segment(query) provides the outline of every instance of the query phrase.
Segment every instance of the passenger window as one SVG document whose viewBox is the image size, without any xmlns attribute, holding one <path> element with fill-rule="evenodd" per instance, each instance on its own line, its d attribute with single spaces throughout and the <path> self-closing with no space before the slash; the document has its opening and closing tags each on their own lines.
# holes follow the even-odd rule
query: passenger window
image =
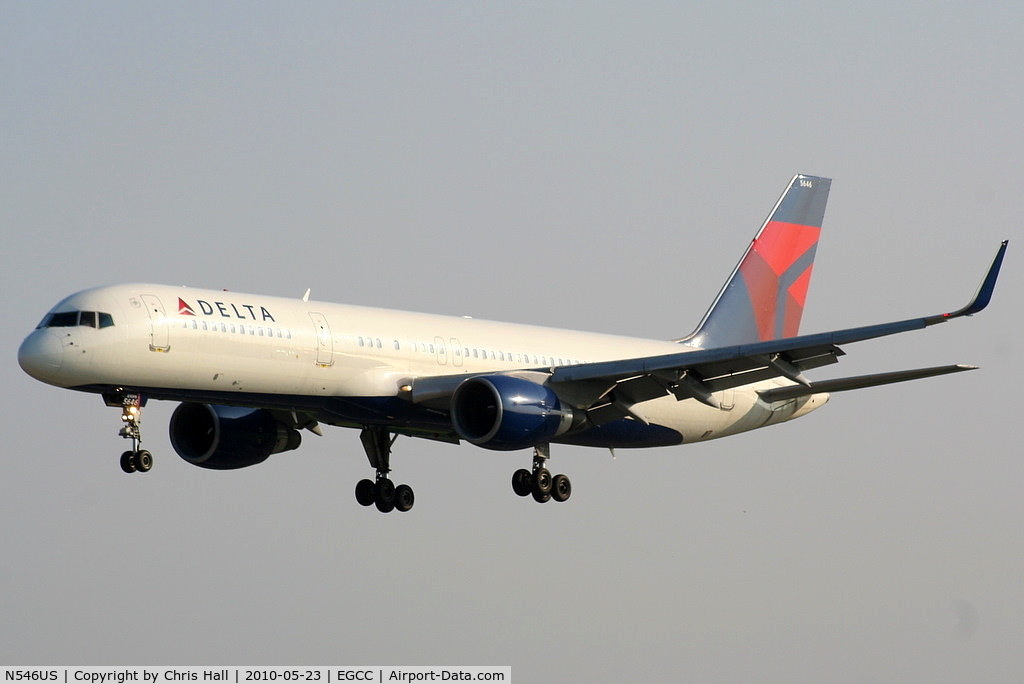
<svg viewBox="0 0 1024 684">
<path fill-rule="evenodd" d="M 364 341 L 362 337 L 360 335 L 358 338 L 358 343 L 360 347 L 363 347 L 364 345 Z"/>
<path fill-rule="evenodd" d="M 382 347 L 382 343 L 380 339 L 378 337 L 376 340 L 376 347 L 379 349 L 383 348 Z"/>
<path fill-rule="evenodd" d="M 209 329 L 208 328 L 206 321 L 202 321 L 201 325 L 203 330 L 205 331 Z"/>
<path fill-rule="evenodd" d="M 400 345 L 398 340 L 394 340 L 393 342 L 395 351 L 396 350 L 400 350 Z"/>
</svg>

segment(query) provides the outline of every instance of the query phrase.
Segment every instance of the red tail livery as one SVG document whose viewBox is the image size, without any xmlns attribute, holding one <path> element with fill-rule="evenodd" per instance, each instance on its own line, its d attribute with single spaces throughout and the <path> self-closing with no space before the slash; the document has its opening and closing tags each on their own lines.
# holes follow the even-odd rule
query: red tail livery
<svg viewBox="0 0 1024 684">
<path fill-rule="evenodd" d="M 798 334 L 831 181 L 826 178 L 798 175 L 793 179 L 756 236 L 695 332 L 686 339 L 689 344 L 704 348 L 752 343 L 792 337 Z"/>
</svg>

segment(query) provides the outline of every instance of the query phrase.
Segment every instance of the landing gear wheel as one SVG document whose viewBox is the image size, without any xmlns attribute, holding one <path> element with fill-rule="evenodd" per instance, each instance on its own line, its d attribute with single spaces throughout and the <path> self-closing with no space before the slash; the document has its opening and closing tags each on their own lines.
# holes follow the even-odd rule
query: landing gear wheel
<svg viewBox="0 0 1024 684">
<path fill-rule="evenodd" d="M 536 497 L 537 494 L 550 494 L 552 487 L 552 478 L 550 472 L 545 468 L 539 468 L 533 472 L 532 491 Z"/>
<path fill-rule="evenodd" d="M 402 512 L 410 511 L 414 504 L 415 498 L 412 488 L 404 484 L 396 486 L 388 476 L 391 471 L 390 462 L 391 447 L 398 435 L 393 435 L 383 426 L 364 426 L 359 436 L 370 465 L 376 472 L 375 481 L 365 480 L 358 482 L 356 489 L 356 500 L 365 507 L 374 504 L 379 511 L 386 513 L 396 509 Z"/>
<path fill-rule="evenodd" d="M 355 494 L 357 502 L 363 506 L 371 506 L 374 502 L 374 482 L 368 479 L 363 479 L 358 482 L 355 489 Z"/>
<path fill-rule="evenodd" d="M 512 477 L 512 487 L 517 495 L 524 496 L 532 495 L 533 499 L 539 503 L 545 503 L 552 499 L 559 502 L 564 502 L 570 498 L 572 489 L 571 483 L 568 477 L 562 473 L 553 477 L 545 466 L 546 462 L 550 457 L 550 443 L 541 443 L 534 447 L 532 472 L 522 468 L 515 471 Z"/>
<path fill-rule="evenodd" d="M 153 466 L 153 456 L 148 450 L 142 450 L 135 453 L 134 464 L 138 472 L 149 472 Z"/>
<path fill-rule="evenodd" d="M 412 488 L 404 484 L 396 486 L 394 494 L 394 505 L 395 509 L 401 512 L 407 512 L 413 507 L 415 498 Z"/>
<path fill-rule="evenodd" d="M 516 495 L 523 497 L 530 495 L 532 488 L 532 475 L 530 471 L 525 469 L 517 469 L 512 476 L 512 487 Z"/>
<path fill-rule="evenodd" d="M 390 512 L 395 508 L 396 489 L 392 481 L 387 478 L 382 478 L 376 481 L 374 489 L 374 502 L 378 510 L 385 513 Z"/>
<path fill-rule="evenodd" d="M 135 461 L 135 453 L 132 451 L 124 451 L 120 458 L 120 466 L 124 473 L 132 473 L 136 471 L 137 467 Z"/>
<path fill-rule="evenodd" d="M 564 502 L 570 498 L 572 489 L 570 480 L 565 474 L 559 474 L 554 476 L 552 483 L 551 495 L 554 500 L 558 502 Z"/>
</svg>

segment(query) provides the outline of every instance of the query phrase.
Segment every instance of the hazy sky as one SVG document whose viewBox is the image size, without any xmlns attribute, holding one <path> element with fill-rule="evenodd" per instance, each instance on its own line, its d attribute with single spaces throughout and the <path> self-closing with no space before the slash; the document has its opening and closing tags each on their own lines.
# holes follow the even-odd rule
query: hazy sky
<svg viewBox="0 0 1024 684">
<path fill-rule="evenodd" d="M 1018 443 L 1024 194 L 1024 7 L 1017 3 L 386 3 L 4 3 L 0 31 L 0 229 L 5 237 L 0 278 L 8 315 L 0 334 L 4 451 L 0 491 L 0 664 L 510 664 L 517 682 L 720 681 L 1021 681 L 1024 677 L 1024 464 Z M 849 347 L 841 365 L 815 372 L 817 378 L 961 362 L 983 366 L 972 373 L 834 396 L 829 406 L 800 421 L 703 445 L 617 453 L 555 446 L 550 467 L 573 477 L 571 502 L 541 506 L 512 494 L 509 476 L 531 456 L 399 439 L 391 463 L 418 494 L 412 513 L 385 515 L 355 504 L 353 485 L 371 473 L 355 432 L 336 428 L 252 469 L 225 473 L 193 468 L 173 454 L 165 428 L 174 404 L 153 403 L 144 415 L 144 436 L 158 461 L 148 476 L 121 473 L 118 412 L 94 397 L 40 385 L 17 368 L 16 347 L 49 308 L 70 292 L 101 284 L 141 280 L 299 297 L 309 287 L 318 299 L 664 338 L 689 333 L 794 172 L 835 178 L 802 329 L 811 332 L 944 312 L 967 302 L 1002 238 L 1012 242 L 993 305 L 981 317 Z"/>
</svg>

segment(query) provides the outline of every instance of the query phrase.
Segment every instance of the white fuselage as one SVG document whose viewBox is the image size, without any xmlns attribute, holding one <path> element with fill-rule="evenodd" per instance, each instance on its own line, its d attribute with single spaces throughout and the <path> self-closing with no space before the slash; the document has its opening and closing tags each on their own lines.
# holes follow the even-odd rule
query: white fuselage
<svg viewBox="0 0 1024 684">
<path fill-rule="evenodd" d="M 27 373 L 52 385 L 89 391 L 138 390 L 162 399 L 192 400 L 196 398 L 243 404 L 311 410 L 319 399 L 346 398 L 356 401 L 400 397 L 420 378 L 498 373 L 516 369 L 544 370 L 560 366 L 676 353 L 689 349 L 679 343 L 563 330 L 479 320 L 229 292 L 147 284 L 129 284 L 86 290 L 62 300 L 50 313 L 78 311 L 108 313 L 114 325 L 62 325 L 37 328 L 24 342 L 18 356 Z M 685 442 L 720 437 L 795 418 L 826 403 L 827 393 L 767 405 L 755 390 L 792 384 L 789 380 L 778 379 L 716 393 L 719 410 L 691 399 L 679 401 L 672 395 L 641 403 L 635 409 L 650 423 L 677 431 Z M 336 408 L 317 419 L 332 424 L 358 424 L 366 420 Z"/>
</svg>

